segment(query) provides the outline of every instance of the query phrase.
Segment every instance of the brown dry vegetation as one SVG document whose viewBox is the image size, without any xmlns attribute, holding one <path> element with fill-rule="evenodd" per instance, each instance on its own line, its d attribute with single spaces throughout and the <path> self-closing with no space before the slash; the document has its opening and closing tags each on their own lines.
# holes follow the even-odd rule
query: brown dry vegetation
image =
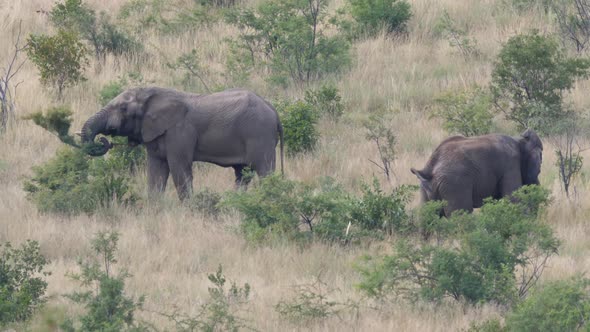
<svg viewBox="0 0 590 332">
<path fill-rule="evenodd" d="M 317 244 L 302 250 L 295 246 L 249 247 L 233 227 L 240 221 L 234 216 L 224 216 L 219 220 L 210 220 L 178 205 L 173 186 L 167 192 L 167 202 L 157 208 L 147 206 L 139 212 L 117 209 L 108 215 L 65 217 L 39 214 L 34 205 L 26 200 L 22 185 L 23 178 L 31 173 L 30 167 L 44 162 L 53 156 L 60 143 L 56 138 L 27 121 L 17 120 L 0 139 L 0 242 L 9 241 L 17 245 L 26 239 L 38 240 L 44 253 L 51 261 L 48 293 L 50 306 L 62 307 L 69 312 L 80 311 L 61 296 L 78 286 L 64 275 L 76 269 L 76 259 L 89 252 L 89 239 L 99 230 L 114 229 L 121 233 L 118 261 L 133 274 L 125 286 L 130 294 L 147 296 L 145 310 L 138 315 L 160 327 L 170 327 L 168 321 L 155 312 L 168 311 L 175 305 L 188 313 L 194 313 L 207 295 L 207 275 L 222 263 L 226 276 L 240 284 L 248 281 L 253 291 L 250 310 L 246 315 L 253 326 L 262 331 L 297 330 L 301 328 L 279 319 L 273 305 L 292 293 L 292 285 L 310 282 L 320 272 L 323 280 L 341 291 L 335 294 L 335 300 L 360 299 L 362 295 L 354 288 L 359 278 L 352 265 L 361 254 L 382 252 L 390 246 L 385 242 L 368 248 L 348 249 Z M 396 111 L 391 125 L 399 139 L 399 155 L 393 166 L 398 183 L 418 184 L 409 170 L 411 166 L 422 166 L 433 148 L 447 135 L 437 121 L 428 119 L 428 109 L 434 97 L 443 90 L 488 83 L 494 58 L 504 41 L 514 34 L 536 28 L 546 31 L 554 26 L 541 10 L 518 14 L 498 0 L 412 0 L 413 15 L 407 39 L 393 40 L 383 36 L 354 44 L 355 59 L 351 69 L 336 80 L 348 107 L 344 120 L 336 124 L 322 123 L 320 129 L 322 136 L 320 147 L 315 154 L 286 160 L 286 173 L 289 178 L 305 181 L 322 175 L 334 176 L 350 189 L 357 190 L 359 181 L 377 174 L 386 188 L 391 187 L 369 160 L 377 156 L 376 147 L 366 140 L 361 121 L 376 106 Z M 553 202 L 549 210 L 549 221 L 563 243 L 558 256 L 551 259 L 542 281 L 558 279 L 590 269 L 590 228 L 586 220 L 590 214 L 590 185 L 578 179 L 575 184 L 577 196 L 569 202 L 559 186 L 552 147 L 546 143 L 541 183 L 552 191 Z M 305 327 L 312 330 L 407 331 L 449 331 L 467 327 L 471 321 L 497 316 L 500 310 L 492 306 L 476 308 L 457 304 L 414 307 L 401 303 L 388 305 L 379 310 L 361 307 L 358 317 L 333 318 Z M 193 48 L 200 48 L 215 79 L 221 79 L 226 49 L 223 38 L 235 32 L 222 22 L 209 28 L 172 37 L 153 35 L 143 42 L 151 56 L 140 69 L 146 80 L 162 86 L 171 86 L 173 72 L 165 66 L 166 61 Z M 24 33 L 50 31 L 47 16 L 35 11 L 52 9 L 53 0 L 2 1 L 0 8 L 0 67 L 6 62 L 16 27 L 21 19 Z M 103 71 L 98 74 L 91 68 L 87 72 L 88 81 L 66 91 L 66 104 L 74 110 L 74 128 L 80 128 L 82 121 L 98 109 L 97 93 L 104 84 L 135 68 L 133 64 L 109 59 Z M 467 27 L 484 55 L 481 59 L 465 61 L 445 40 L 434 37 L 433 28 L 443 9 Z M 52 103 L 52 96 L 40 86 L 36 69 L 29 61 L 17 78 L 23 81 L 18 90 L 17 109 L 19 117 L 46 107 Z M 194 187 L 210 187 L 217 191 L 231 190 L 233 182 L 233 170 L 211 166 L 195 172 Z M 248 87 L 267 97 L 278 95 L 301 96 L 300 90 L 277 91 L 265 83 L 260 73 Z M 568 100 L 580 110 L 590 105 L 589 81 L 579 82 Z M 95 8 L 117 12 L 124 0 L 87 0 Z M 135 179 L 141 193 L 145 194 L 145 173 Z M 337 0 L 330 8 L 340 7 L 345 1 Z M 590 172 L 588 163 L 582 172 Z M 502 130 L 513 133 L 507 125 Z"/>
</svg>

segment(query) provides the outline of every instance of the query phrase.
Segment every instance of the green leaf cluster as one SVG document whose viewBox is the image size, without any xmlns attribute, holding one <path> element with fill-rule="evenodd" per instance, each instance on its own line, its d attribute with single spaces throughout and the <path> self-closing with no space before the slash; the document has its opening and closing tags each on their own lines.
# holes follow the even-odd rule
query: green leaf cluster
<svg viewBox="0 0 590 332">
<path fill-rule="evenodd" d="M 47 287 L 47 283 L 42 277 L 50 274 L 44 271 L 49 261 L 41 254 L 39 244 L 35 241 L 28 240 L 18 248 L 14 248 L 8 241 L 0 246 L 0 327 L 10 323 L 24 321 L 31 317 L 35 310 L 39 308 L 45 301 L 44 295 Z"/>
</svg>

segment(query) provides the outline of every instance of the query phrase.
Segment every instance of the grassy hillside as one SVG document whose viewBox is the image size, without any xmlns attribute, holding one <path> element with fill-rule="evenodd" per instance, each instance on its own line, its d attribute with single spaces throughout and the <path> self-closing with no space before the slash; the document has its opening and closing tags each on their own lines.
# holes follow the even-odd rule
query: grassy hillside
<svg viewBox="0 0 590 332">
<path fill-rule="evenodd" d="M 349 248 L 319 244 L 302 249 L 295 245 L 249 246 L 235 228 L 239 221 L 236 215 L 222 215 L 218 221 L 196 213 L 178 203 L 175 190 L 170 180 L 164 204 L 130 210 L 119 208 L 92 216 L 63 217 L 38 213 L 34 205 L 26 199 L 22 181 L 32 174 L 31 167 L 48 161 L 62 144 L 57 138 L 21 117 L 54 104 L 54 98 L 39 82 L 39 73 L 31 62 L 27 62 L 18 76 L 17 118 L 0 138 L 0 242 L 20 243 L 28 238 L 39 241 L 43 253 L 50 259 L 48 283 L 49 305 L 73 314 L 82 310 L 61 295 L 79 287 L 65 274 L 77 270 L 77 258 L 89 252 L 89 240 L 99 230 L 117 230 L 121 235 L 118 260 L 132 275 L 125 288 L 132 295 L 146 295 L 145 309 L 138 316 L 160 327 L 170 328 L 170 322 L 157 312 L 168 312 L 175 306 L 194 315 L 207 295 L 207 275 L 223 265 L 225 275 L 239 284 L 248 283 L 252 286 L 251 308 L 243 315 L 260 331 L 298 330 L 302 328 L 280 319 L 274 307 L 280 300 L 292 295 L 294 285 L 313 282 L 315 275 L 339 291 L 332 295 L 335 301 L 360 300 L 363 296 L 355 287 L 360 277 L 351 266 L 362 255 L 388 252 L 395 238 L 363 247 Z M 285 169 L 288 178 L 305 181 L 326 175 L 336 178 L 350 191 L 359 191 L 361 180 L 369 181 L 374 174 L 388 190 L 400 184 L 419 184 L 409 167 L 421 168 L 436 145 L 448 135 L 438 121 L 429 117 L 434 98 L 444 91 L 489 83 L 494 60 L 503 43 L 511 36 L 535 28 L 548 33 L 555 29 L 553 18 L 540 9 L 517 11 L 505 0 L 410 0 L 413 13 L 406 38 L 392 38 L 384 34 L 354 43 L 352 67 L 341 75 L 326 78 L 335 83 L 347 105 L 343 119 L 337 124 L 322 119 L 319 128 L 321 139 L 317 152 L 300 157 L 286 158 Z M 179 88 L 180 74 L 165 66 L 180 54 L 197 48 L 203 56 L 203 65 L 209 69 L 208 80 L 231 88 L 235 84 L 223 75 L 228 48 L 224 38 L 236 35 L 236 29 L 222 22 L 178 34 L 151 33 L 142 40 L 149 57 L 143 62 L 108 57 L 106 65 L 99 73 L 91 65 L 85 74 L 88 80 L 66 91 L 65 104 L 74 110 L 73 127 L 77 131 L 86 119 L 99 109 L 97 94 L 104 85 L 130 72 L 140 72 L 146 83 Z M 553 146 L 546 141 L 540 183 L 551 191 L 553 200 L 548 213 L 552 228 L 563 242 L 558 255 L 550 260 L 541 282 L 559 279 L 590 269 L 590 250 L 588 218 L 590 214 L 590 185 L 587 180 L 590 165 L 586 165 L 575 183 L 575 196 L 569 201 L 560 188 Z M 471 321 L 498 316 L 501 310 L 492 305 L 475 307 L 452 303 L 442 306 L 426 305 L 410 306 L 403 303 L 387 304 L 377 310 L 363 303 L 355 317 L 334 317 L 308 325 L 305 329 L 336 331 L 449 331 L 468 327 Z M 20 21 L 24 35 L 52 32 L 47 13 L 53 5 L 53 0 L 30 0 L 0 2 L 0 69 L 7 62 Z M 395 179 L 390 184 L 369 160 L 379 157 L 376 146 L 365 139 L 364 118 L 377 109 L 384 109 L 392 114 L 391 127 L 398 138 L 398 156 L 393 164 Z M 465 60 L 438 31 L 437 25 L 445 10 L 476 42 L 482 56 Z M 233 189 L 233 170 L 212 166 L 194 166 L 194 189 L 207 187 L 219 192 Z M 256 72 L 245 86 L 270 99 L 303 97 L 304 89 L 293 87 L 284 89 L 267 83 L 264 72 Z M 582 111 L 590 105 L 589 81 L 579 81 L 566 99 Z M 86 0 L 94 9 L 116 13 L 125 1 Z M 147 196 L 145 171 L 141 171 L 134 180 L 140 194 Z M 516 135 L 516 130 L 498 116 L 496 120 L 497 131 Z M 344 5 L 344 0 L 334 0 L 329 7 L 332 12 Z M 417 193 L 410 206 L 418 206 Z M 250 5 L 259 1 L 246 1 L 243 5 Z M 590 151 L 583 155 L 589 161 Z"/>
</svg>

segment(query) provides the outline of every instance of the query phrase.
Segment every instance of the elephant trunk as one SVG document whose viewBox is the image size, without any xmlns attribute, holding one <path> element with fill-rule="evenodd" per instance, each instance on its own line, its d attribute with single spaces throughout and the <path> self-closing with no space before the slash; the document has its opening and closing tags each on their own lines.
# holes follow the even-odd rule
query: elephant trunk
<svg viewBox="0 0 590 332">
<path fill-rule="evenodd" d="M 81 132 L 81 137 L 82 143 L 94 143 L 94 140 L 97 134 L 104 132 L 107 124 L 107 120 L 108 116 L 107 111 L 103 109 L 88 119 L 83 126 Z M 102 147 L 92 149 L 87 151 L 87 153 L 93 156 L 101 156 L 107 153 L 111 146 L 109 142 L 105 139 L 101 139 Z"/>
</svg>

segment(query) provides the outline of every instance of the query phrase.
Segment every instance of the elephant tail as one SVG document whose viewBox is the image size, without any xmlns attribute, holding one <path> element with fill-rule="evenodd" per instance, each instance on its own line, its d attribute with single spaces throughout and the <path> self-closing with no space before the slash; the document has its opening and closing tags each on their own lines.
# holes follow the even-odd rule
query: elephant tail
<svg viewBox="0 0 590 332">
<path fill-rule="evenodd" d="M 280 142 L 280 151 L 281 171 L 281 175 L 284 175 L 284 144 L 283 131 L 283 127 L 280 121 L 278 123 L 278 130 Z"/>
</svg>

